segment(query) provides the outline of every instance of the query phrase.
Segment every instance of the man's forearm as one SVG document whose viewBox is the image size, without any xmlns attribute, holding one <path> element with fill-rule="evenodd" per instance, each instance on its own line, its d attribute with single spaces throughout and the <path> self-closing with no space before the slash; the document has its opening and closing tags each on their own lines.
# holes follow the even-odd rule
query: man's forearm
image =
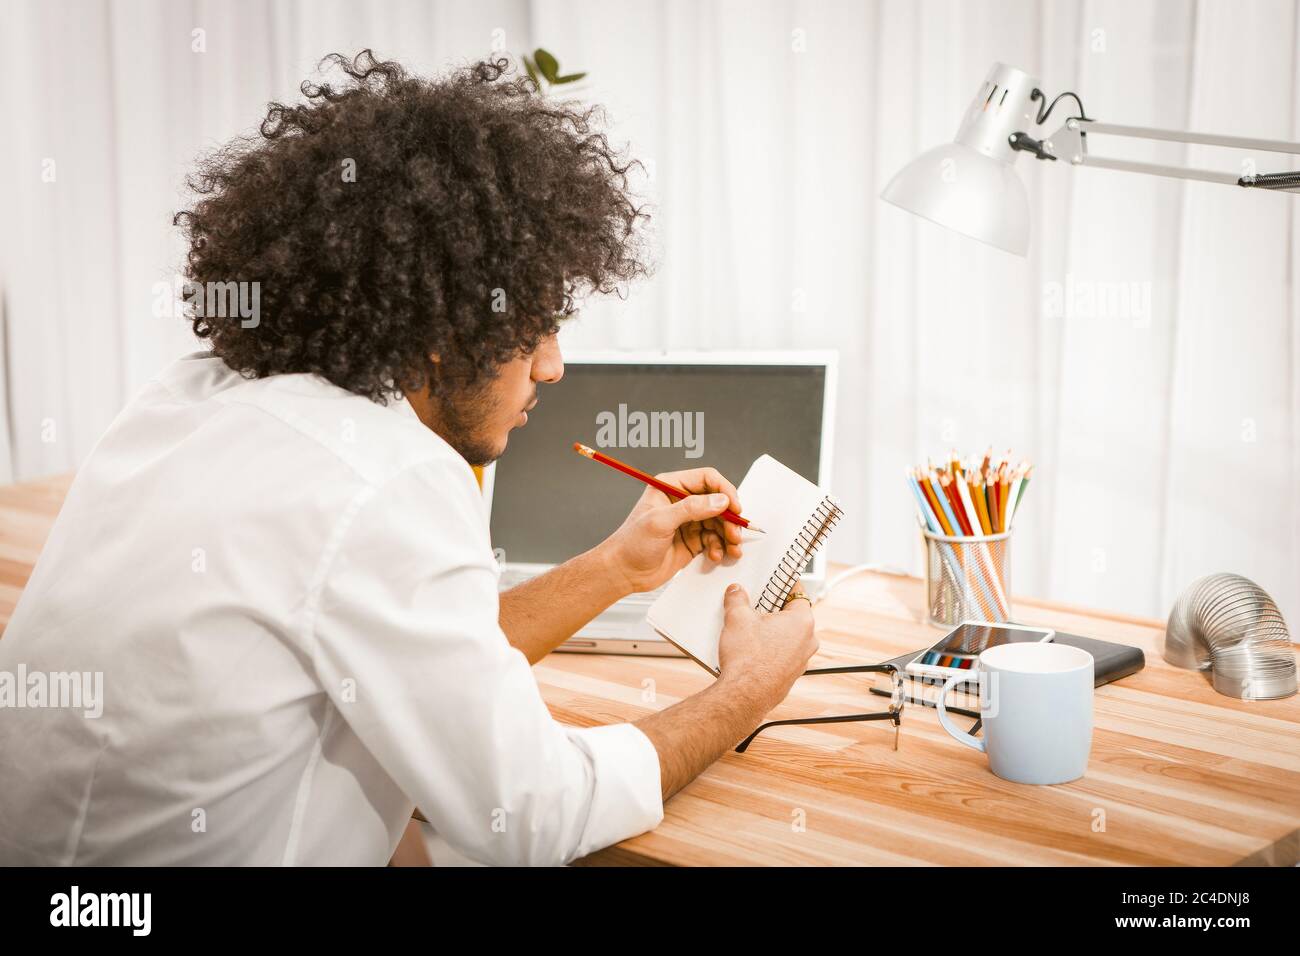
<svg viewBox="0 0 1300 956">
<path fill-rule="evenodd" d="M 759 725 L 775 704 L 764 689 L 739 681 L 720 680 L 708 688 L 664 710 L 633 723 L 651 740 L 659 755 L 662 796 L 665 801 L 692 780 Z"/>
<path fill-rule="evenodd" d="M 511 644 L 523 652 L 530 663 L 535 663 L 604 610 L 630 592 L 626 583 L 605 558 L 601 545 L 500 595 L 499 622 Z"/>
</svg>

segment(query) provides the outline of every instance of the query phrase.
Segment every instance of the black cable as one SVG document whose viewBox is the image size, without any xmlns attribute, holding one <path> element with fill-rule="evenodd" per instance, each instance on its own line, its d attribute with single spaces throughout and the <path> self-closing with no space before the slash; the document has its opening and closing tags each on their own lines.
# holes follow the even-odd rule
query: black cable
<svg viewBox="0 0 1300 956">
<path fill-rule="evenodd" d="M 1060 94 L 1052 101 L 1050 105 L 1040 106 L 1036 121 L 1040 125 L 1045 122 L 1057 103 L 1064 97 L 1071 97 L 1076 101 L 1080 114 L 1075 118 L 1087 121 L 1086 111 L 1079 96 L 1070 90 Z M 1046 96 L 1040 89 L 1034 89 L 1031 94 L 1031 101 L 1041 100 L 1046 102 Z"/>
</svg>

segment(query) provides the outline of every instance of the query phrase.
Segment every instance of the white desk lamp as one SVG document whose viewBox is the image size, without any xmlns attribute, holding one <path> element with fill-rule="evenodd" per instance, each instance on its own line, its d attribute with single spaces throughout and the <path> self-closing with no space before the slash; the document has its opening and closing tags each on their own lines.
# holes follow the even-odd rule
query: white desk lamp
<svg viewBox="0 0 1300 956">
<path fill-rule="evenodd" d="M 1075 166 L 1089 166 L 1286 192 L 1300 192 L 1300 171 L 1238 176 L 1225 172 L 1107 158 L 1088 154 L 1089 136 L 1102 134 L 1300 155 L 1300 143 L 1195 133 L 1101 123 L 1087 117 L 1078 94 L 1062 92 L 1049 105 L 1036 80 L 1021 70 L 999 63 L 994 65 L 966 113 L 954 142 L 929 150 L 900 170 L 881 193 L 884 200 L 963 234 L 1024 257 L 1030 233 L 1027 191 L 1013 168 L 1019 152 L 1030 152 L 1041 160 L 1064 160 Z M 1035 139 L 1024 131 L 1045 122 L 1058 101 L 1069 96 L 1078 104 L 1078 113 L 1046 139 Z"/>
</svg>

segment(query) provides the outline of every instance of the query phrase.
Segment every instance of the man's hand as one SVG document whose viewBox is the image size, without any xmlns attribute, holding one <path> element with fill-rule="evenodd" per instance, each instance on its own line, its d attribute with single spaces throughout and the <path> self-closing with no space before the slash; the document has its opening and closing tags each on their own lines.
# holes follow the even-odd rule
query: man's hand
<svg viewBox="0 0 1300 956">
<path fill-rule="evenodd" d="M 501 595 L 500 624 L 511 643 L 535 663 L 610 605 L 632 592 L 652 590 L 665 582 L 702 549 L 715 561 L 740 556 L 741 528 L 717 517 L 729 507 L 738 514 L 741 508 L 735 488 L 712 468 L 662 474 L 658 478 L 691 494 L 675 503 L 659 490 L 648 487 L 619 529 L 595 548 Z"/>
<path fill-rule="evenodd" d="M 704 552 L 710 561 L 719 562 L 725 557 L 740 557 L 742 528 L 717 516 L 729 508 L 736 514 L 742 513 L 735 487 L 711 467 L 656 475 L 659 480 L 688 492 L 689 496 L 674 502 L 658 489 L 648 486 L 621 526 L 601 546 L 632 592 L 653 590 L 668 580 L 697 554 Z"/>
<path fill-rule="evenodd" d="M 811 606 L 806 600 L 793 600 L 780 613 L 764 614 L 754 611 L 750 598 L 739 585 L 732 585 L 724 595 L 725 621 L 719 647 L 721 677 L 710 687 L 668 708 L 636 721 L 636 726 L 648 736 L 660 757 L 661 791 L 666 800 L 761 723 L 766 715 L 785 698 L 791 687 L 817 649 Z"/>
<path fill-rule="evenodd" d="M 765 713 L 785 699 L 794 682 L 804 671 L 810 658 L 816 653 L 819 643 L 815 636 L 811 604 L 806 600 L 792 600 L 779 613 L 765 614 L 755 610 L 748 595 L 739 584 L 731 584 L 724 594 L 725 620 L 719 643 L 720 683 L 749 687 L 766 704 Z"/>
</svg>

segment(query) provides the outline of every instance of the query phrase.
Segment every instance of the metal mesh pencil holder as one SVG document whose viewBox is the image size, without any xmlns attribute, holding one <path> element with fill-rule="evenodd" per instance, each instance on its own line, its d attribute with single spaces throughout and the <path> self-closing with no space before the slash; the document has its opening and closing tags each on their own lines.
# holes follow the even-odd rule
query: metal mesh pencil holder
<svg viewBox="0 0 1300 956">
<path fill-rule="evenodd" d="M 925 577 L 928 620 L 931 624 L 948 627 L 970 620 L 1004 622 L 1012 619 L 1009 599 L 1010 531 L 984 536 L 950 536 L 940 535 L 921 528 L 926 550 Z"/>
</svg>

